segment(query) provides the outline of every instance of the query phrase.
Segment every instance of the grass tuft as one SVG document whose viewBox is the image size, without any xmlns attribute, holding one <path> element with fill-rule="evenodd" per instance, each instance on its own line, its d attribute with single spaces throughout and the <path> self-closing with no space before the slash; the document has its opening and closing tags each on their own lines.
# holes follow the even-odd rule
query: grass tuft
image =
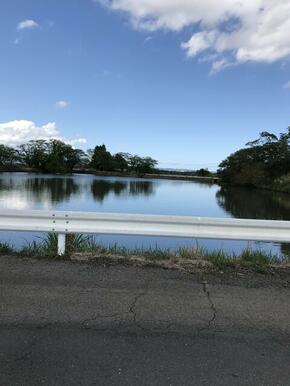
<svg viewBox="0 0 290 386">
<path fill-rule="evenodd" d="M 1 243 L 0 241 L 0 254 L 12 254 L 13 252 L 13 248 L 7 243 Z"/>
<path fill-rule="evenodd" d="M 137 258 L 141 259 L 148 264 L 173 263 L 181 266 L 183 264 L 197 264 L 201 261 L 206 262 L 210 265 L 219 269 L 223 269 L 229 267 L 233 268 L 244 267 L 252 268 L 262 271 L 266 268 L 275 265 L 280 265 L 290 260 L 280 256 L 257 250 L 246 249 L 239 254 L 232 253 L 228 253 L 222 250 L 210 251 L 202 247 L 197 244 L 192 247 L 184 247 L 176 249 L 161 249 L 157 246 L 145 249 L 140 247 L 132 250 L 114 244 L 110 246 L 105 246 L 97 242 L 96 238 L 93 236 L 71 234 L 66 237 L 66 257 L 70 257 L 74 254 L 89 254 L 94 259 L 99 260 L 104 258 L 109 260 L 117 256 L 132 261 Z M 33 241 L 26 244 L 18 253 L 21 256 L 42 258 L 40 257 L 57 258 L 57 245 L 58 241 L 57 234 L 53 233 L 49 233 L 38 241 Z M 16 253 L 8 244 L 0 243 L 0 254 L 7 254 Z"/>
<path fill-rule="evenodd" d="M 233 255 L 228 254 L 221 250 L 217 250 L 219 251 L 211 251 L 206 254 L 208 261 L 209 261 L 216 267 L 220 269 L 228 267 L 232 267 L 236 266 L 240 262 L 240 258 Z"/>
</svg>

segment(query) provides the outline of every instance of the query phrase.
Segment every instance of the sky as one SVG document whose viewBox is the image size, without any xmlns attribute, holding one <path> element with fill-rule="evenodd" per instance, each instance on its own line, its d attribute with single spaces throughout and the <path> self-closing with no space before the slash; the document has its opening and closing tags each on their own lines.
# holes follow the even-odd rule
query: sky
<svg viewBox="0 0 290 386">
<path fill-rule="evenodd" d="M 261 131 L 283 132 L 290 124 L 290 0 L 139 0 L 1 0 L 0 5 L 0 143 L 11 146 L 16 146 L 31 139 L 44 138 L 58 138 L 84 150 L 104 143 L 111 152 L 127 152 L 157 158 L 160 167 L 194 169 L 204 167 L 214 170 L 223 159 L 249 141 L 256 139 Z"/>
</svg>

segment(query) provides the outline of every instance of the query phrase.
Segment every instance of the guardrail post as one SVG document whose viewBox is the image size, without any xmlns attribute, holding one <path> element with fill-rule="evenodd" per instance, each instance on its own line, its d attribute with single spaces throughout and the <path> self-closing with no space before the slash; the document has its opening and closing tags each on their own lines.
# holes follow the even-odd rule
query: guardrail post
<svg viewBox="0 0 290 386">
<path fill-rule="evenodd" d="M 65 253 L 66 236 L 66 234 L 64 233 L 58 233 L 58 254 L 59 256 L 63 256 Z"/>
</svg>

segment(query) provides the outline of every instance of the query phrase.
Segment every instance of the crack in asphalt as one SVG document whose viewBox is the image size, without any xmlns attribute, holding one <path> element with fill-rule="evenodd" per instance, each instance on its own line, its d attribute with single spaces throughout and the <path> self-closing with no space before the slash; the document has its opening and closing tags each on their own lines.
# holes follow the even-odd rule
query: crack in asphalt
<svg viewBox="0 0 290 386">
<path fill-rule="evenodd" d="M 139 300 L 146 295 L 149 289 L 149 285 L 150 283 L 148 282 L 145 290 L 134 297 L 134 298 L 129 308 L 129 313 L 132 314 L 132 319 L 133 323 L 143 331 L 148 331 L 137 319 L 137 314 L 136 307 Z"/>
<path fill-rule="evenodd" d="M 139 322 L 137 318 L 137 311 L 136 309 L 138 301 L 147 295 L 150 286 L 151 280 L 147 283 L 145 290 L 135 296 L 129 308 L 129 313 L 132 314 L 132 318 L 133 324 L 134 324 L 144 332 L 151 333 L 158 331 L 161 327 L 153 328 L 149 328 L 144 326 L 144 323 L 156 323 L 156 322 L 164 325 L 165 323 L 165 329 L 168 330 L 171 328 L 174 323 L 172 321 L 164 320 L 143 320 L 143 323 Z"/>
<path fill-rule="evenodd" d="M 200 330 L 201 331 L 207 330 L 211 328 L 211 327 L 214 323 L 217 317 L 217 310 L 213 301 L 211 295 L 207 281 L 203 281 L 202 283 L 202 287 L 203 291 L 207 298 L 210 308 L 212 312 L 212 317 L 209 319 L 208 324 L 208 325 Z"/>
<path fill-rule="evenodd" d="M 128 306 L 128 310 L 121 313 L 117 313 L 105 315 L 96 315 L 83 321 L 82 322 L 81 324 L 84 328 L 89 329 L 94 329 L 93 326 L 88 326 L 87 324 L 91 322 L 93 322 L 99 319 L 101 319 L 120 318 L 126 314 L 131 314 L 132 316 L 132 321 L 134 325 L 135 325 L 143 331 L 150 331 L 152 330 L 146 328 L 138 321 L 137 317 L 137 313 L 136 309 L 138 301 L 147 294 L 150 284 L 151 281 L 148 281 L 144 290 L 140 293 L 135 296 L 134 297 L 132 301 Z M 170 327 L 171 323 L 164 321 L 164 323 L 168 323 L 167 329 Z"/>
</svg>

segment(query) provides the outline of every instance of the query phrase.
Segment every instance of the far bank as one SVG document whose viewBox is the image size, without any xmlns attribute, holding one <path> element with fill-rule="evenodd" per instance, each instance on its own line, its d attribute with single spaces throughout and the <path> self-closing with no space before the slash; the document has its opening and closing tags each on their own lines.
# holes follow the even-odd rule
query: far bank
<svg viewBox="0 0 290 386">
<path fill-rule="evenodd" d="M 144 179 L 164 179 L 171 180 L 192 181 L 212 183 L 218 183 L 221 179 L 215 176 L 205 177 L 192 175 L 184 173 L 177 174 L 153 173 L 138 174 L 136 173 L 127 173 L 112 171 L 113 172 L 105 171 L 97 171 L 90 169 L 82 170 L 84 169 L 77 169 L 72 172 L 74 173 L 67 174 L 59 173 L 60 176 L 64 175 L 77 174 L 89 174 L 101 177 L 130 177 Z M 4 167 L 0 167 L 0 173 L 27 173 L 44 174 L 46 173 L 41 173 L 36 170 L 32 168 L 22 167 L 10 167 L 8 168 Z"/>
</svg>

